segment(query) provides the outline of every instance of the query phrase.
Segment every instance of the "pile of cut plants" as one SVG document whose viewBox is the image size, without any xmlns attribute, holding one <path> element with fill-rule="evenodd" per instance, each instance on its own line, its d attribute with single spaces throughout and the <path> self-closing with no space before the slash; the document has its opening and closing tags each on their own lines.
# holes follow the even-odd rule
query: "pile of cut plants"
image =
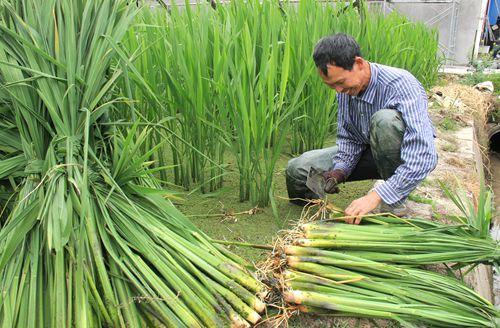
<svg viewBox="0 0 500 328">
<path fill-rule="evenodd" d="M 205 234 L 197 229 L 164 197 L 169 195 L 162 190 L 151 166 L 150 157 L 155 150 L 140 152 L 150 131 L 135 124 L 122 130 L 107 125 L 109 114 L 122 99 L 114 96 L 115 83 L 122 73 L 113 45 L 121 40 L 138 10 L 121 0 L 71 0 L 57 1 L 18 0 L 0 2 L 0 124 L 2 128 L 0 146 L 0 180 L 2 188 L 0 230 L 0 327 L 201 327 L 248 326 L 257 322 L 265 306 L 256 295 L 265 288 L 246 268 L 245 262 L 212 242 Z"/>
<path fill-rule="evenodd" d="M 492 194 L 483 185 L 478 196 L 473 202 L 465 193 L 451 191 L 443 187 L 447 195 L 457 206 L 463 215 L 454 217 L 453 225 L 415 218 L 401 218 L 388 214 L 373 214 L 363 217 L 361 225 L 352 225 L 344 222 L 347 218 L 328 203 L 321 204 L 316 201 L 305 210 L 299 224 L 293 229 L 285 232 L 277 241 L 270 257 L 259 265 L 268 283 L 273 287 L 267 300 L 276 310 L 276 316 L 267 319 L 275 323 L 284 324 L 291 315 L 301 313 L 345 317 L 390 319 L 405 327 L 499 327 L 499 312 L 492 304 L 463 283 L 458 277 L 466 274 L 480 263 L 498 266 L 500 259 L 497 242 L 491 238 L 488 230 L 492 217 Z M 447 270 L 448 276 L 429 270 L 429 264 L 440 265 Z"/>
</svg>

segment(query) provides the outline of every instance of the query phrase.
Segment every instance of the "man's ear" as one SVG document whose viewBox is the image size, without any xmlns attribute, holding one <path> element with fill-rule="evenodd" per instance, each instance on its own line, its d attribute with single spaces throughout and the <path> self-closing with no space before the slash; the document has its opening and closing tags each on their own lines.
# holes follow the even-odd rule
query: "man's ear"
<svg viewBox="0 0 500 328">
<path fill-rule="evenodd" d="M 358 56 L 356 56 L 354 60 L 354 63 L 359 65 L 363 65 L 365 61 L 362 57 Z"/>
</svg>

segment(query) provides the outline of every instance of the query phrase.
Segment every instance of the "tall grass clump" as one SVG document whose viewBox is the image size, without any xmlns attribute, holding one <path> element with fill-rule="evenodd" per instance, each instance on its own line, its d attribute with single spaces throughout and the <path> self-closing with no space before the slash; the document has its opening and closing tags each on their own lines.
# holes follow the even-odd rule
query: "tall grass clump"
<svg viewBox="0 0 500 328">
<path fill-rule="evenodd" d="M 240 201 L 248 200 L 261 206 L 268 205 L 271 196 L 274 170 L 290 126 L 291 116 L 300 106 L 300 96 L 307 78 L 310 74 L 312 68 L 307 68 L 294 78 L 294 88 L 289 88 L 292 44 L 288 39 L 293 26 L 285 23 L 279 4 L 269 2 L 249 1 L 243 11 L 238 2 L 230 4 L 228 10 L 239 32 L 229 50 L 231 60 L 230 73 L 233 79 L 229 87 L 230 107 L 230 120 L 234 127 L 234 138 L 233 147 L 238 163 L 240 178 Z"/>
<path fill-rule="evenodd" d="M 169 12 L 144 13 L 134 29 L 145 34 L 148 41 L 139 43 L 135 32 L 129 33 L 125 41 L 130 60 L 127 66 L 135 71 L 124 79 L 123 89 L 137 89 L 127 92 L 128 97 L 145 104 L 140 110 L 146 116 L 160 121 L 174 137 L 169 139 L 175 175 L 175 182 L 189 188 L 192 182 L 211 185 L 205 190 L 213 190 L 220 187 L 224 173 L 222 169 L 224 155 L 229 150 L 236 159 L 240 181 L 240 199 L 264 206 L 268 204 L 271 191 L 274 168 L 289 130 L 291 115 L 298 107 L 301 91 L 307 76 L 312 75 L 312 68 L 302 72 L 294 82 L 294 89 L 288 88 L 291 55 L 290 42 L 284 42 L 290 32 L 285 26 L 284 18 L 279 5 L 268 2 L 251 1 L 218 6 L 215 12 L 208 4 L 179 10 L 174 4 Z M 131 81 L 139 81 L 138 86 L 129 88 Z"/>
<path fill-rule="evenodd" d="M 405 69 L 409 71 L 423 84 L 425 88 L 429 88 L 433 86 L 437 80 L 438 76 L 438 70 L 443 61 L 439 49 L 438 37 L 437 30 L 429 28 L 422 23 L 414 22 L 409 21 L 406 17 L 394 12 L 388 15 L 378 13 L 367 15 L 364 21 L 357 20 L 361 23 L 358 30 L 355 24 L 351 25 L 348 33 L 352 34 L 358 41 L 361 47 L 362 52 L 368 60 L 379 63 Z"/>
<path fill-rule="evenodd" d="M 227 67 L 223 45 L 227 38 L 222 36 L 223 30 L 217 20 L 211 7 L 201 5 L 193 7 L 188 6 L 180 11 L 174 4 L 168 14 L 163 9 L 151 10 L 145 6 L 140 12 L 134 25 L 130 28 L 124 41 L 129 58 L 126 71 L 121 82 L 123 93 L 132 100 L 133 106 L 152 123 L 157 124 L 157 132 L 150 144 L 155 144 L 163 140 L 168 140 L 155 154 L 159 166 L 164 166 L 169 162 L 174 165 L 174 183 L 189 189 L 199 185 L 202 191 L 213 191 L 221 186 L 223 173 L 223 157 L 228 145 L 221 130 L 225 128 L 228 107 L 226 99 L 222 95 Z M 162 179 L 167 181 L 167 176 L 163 173 Z"/>
<path fill-rule="evenodd" d="M 136 9 L 125 1 L 107 0 L 56 0 L 41 2 L 33 0 L 0 2 L 0 66 L 2 109 L 1 124 L 12 128 L 1 131 L 18 141 L 9 149 L 0 145 L 0 181 L 13 183 L 12 204 L 0 226 L 0 327 L 149 327 L 162 325 L 172 327 L 200 327 L 247 326 L 258 321 L 264 305 L 255 295 L 263 287 L 244 267 L 244 262 L 226 250 L 214 245 L 164 198 L 166 192 L 159 189 L 150 158 L 158 148 L 144 149 L 151 128 L 139 129 L 141 121 L 128 128 L 110 127 L 109 120 L 121 100 L 114 97 L 117 79 L 125 72 L 116 48 L 133 20 Z M 14 168 L 7 170 L 9 160 L 21 158 Z"/>
<path fill-rule="evenodd" d="M 310 73 L 300 95 L 301 105 L 298 110 L 293 113 L 292 127 L 289 140 L 291 153 L 298 154 L 309 150 L 322 148 L 326 140 L 334 130 L 337 110 L 336 93 L 325 87 L 317 72 L 312 56 L 314 45 L 321 37 L 330 34 L 335 27 L 334 18 L 339 14 L 337 9 L 330 3 L 322 3 L 315 1 L 304 0 L 299 2 L 297 7 L 292 4 L 286 5 L 286 18 L 289 25 L 293 27 L 290 31 L 287 42 L 291 42 L 291 57 L 290 80 L 289 85 L 291 89 L 295 89 L 297 84 L 297 76 L 306 71 Z M 325 24 L 325 20 L 332 23 Z"/>
</svg>

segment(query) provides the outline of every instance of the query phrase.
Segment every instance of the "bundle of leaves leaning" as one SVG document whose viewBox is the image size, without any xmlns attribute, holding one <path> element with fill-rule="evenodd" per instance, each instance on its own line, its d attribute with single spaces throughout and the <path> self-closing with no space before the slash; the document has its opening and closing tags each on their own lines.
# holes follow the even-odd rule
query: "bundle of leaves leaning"
<svg viewBox="0 0 500 328">
<path fill-rule="evenodd" d="M 285 248 L 288 268 L 284 273 L 288 289 L 283 295 L 287 302 L 298 305 L 298 309 L 302 312 L 352 317 L 369 317 L 396 320 L 405 327 L 424 325 L 434 327 L 495 327 L 499 314 L 492 304 L 482 298 L 455 278 L 447 277 L 432 272 L 416 269 L 399 267 L 368 260 L 348 254 L 309 247 L 291 246 Z"/>
<path fill-rule="evenodd" d="M 459 268 L 471 264 L 484 263 L 498 265 L 500 261 L 500 250 L 497 242 L 490 235 L 489 228 L 493 215 L 492 193 L 483 184 L 475 202 L 462 191 L 454 193 L 442 186 L 448 196 L 462 212 L 463 216 L 449 216 L 455 223 L 450 225 L 419 219 L 404 219 L 387 216 L 368 217 L 363 219 L 364 224 L 357 226 L 340 223 L 333 224 L 324 222 L 310 223 L 301 226 L 304 238 L 296 240 L 297 245 L 332 250 L 342 250 L 345 254 L 350 254 L 379 262 L 411 265 L 415 266 L 440 263 L 454 263 L 454 268 Z"/>
<path fill-rule="evenodd" d="M 155 149 L 143 154 L 139 152 L 149 131 L 137 131 L 137 124 L 126 132 L 101 124 L 117 101 L 109 95 L 121 71 L 111 64 L 115 54 L 111 45 L 119 42 L 133 18 L 135 5 L 130 7 L 123 0 L 56 0 L 40 2 L 35 0 L 0 1 L 0 61 L 2 126 L 10 126 L 9 136 L 18 141 L 10 150 L 0 141 L 0 179 L 13 185 L 12 208 L 0 228 L 0 327 L 149 327 L 161 324 L 171 327 L 217 327 L 235 325 L 246 326 L 257 321 L 264 305 L 255 295 L 263 286 L 245 269 L 243 261 L 219 246 L 214 245 L 163 197 L 165 192 L 158 190 L 147 161 Z"/>
</svg>

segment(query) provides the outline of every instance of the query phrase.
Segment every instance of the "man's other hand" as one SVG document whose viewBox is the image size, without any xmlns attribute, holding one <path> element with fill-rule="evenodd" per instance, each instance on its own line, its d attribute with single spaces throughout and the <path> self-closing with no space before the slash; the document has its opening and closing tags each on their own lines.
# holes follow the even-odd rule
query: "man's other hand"
<svg viewBox="0 0 500 328">
<path fill-rule="evenodd" d="M 344 171 L 339 169 L 334 169 L 336 170 L 331 170 L 324 173 L 323 172 L 323 176 L 325 180 L 325 184 L 324 191 L 327 193 L 331 194 L 338 193 L 339 191 L 338 184 L 345 181 L 346 177 Z"/>
<path fill-rule="evenodd" d="M 366 215 L 377 207 L 381 203 L 381 199 L 379 195 L 374 191 L 372 191 L 365 196 L 364 196 L 353 201 L 345 210 L 345 215 L 351 217 L 345 221 L 350 224 L 356 224 L 356 225 L 360 223 L 362 218 L 360 216 Z"/>
</svg>

